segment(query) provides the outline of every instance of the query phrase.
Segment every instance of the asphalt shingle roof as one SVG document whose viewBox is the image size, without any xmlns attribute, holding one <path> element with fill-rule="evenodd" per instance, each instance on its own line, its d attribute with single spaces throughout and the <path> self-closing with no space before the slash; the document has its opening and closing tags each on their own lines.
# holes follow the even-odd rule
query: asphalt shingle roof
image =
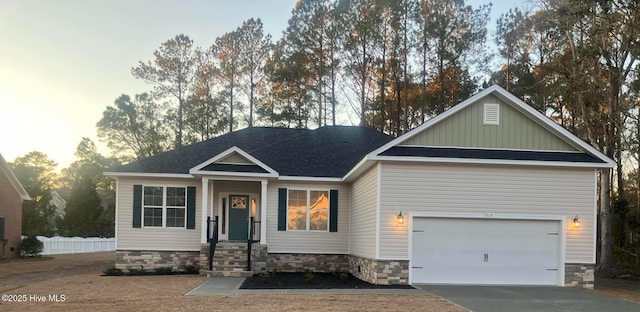
<svg viewBox="0 0 640 312">
<path fill-rule="evenodd" d="M 393 138 L 373 129 L 363 127 L 345 126 L 327 126 L 315 130 L 280 128 L 266 128 L 256 127 L 243 129 L 208 140 L 143 159 L 115 168 L 111 172 L 151 173 L 188 174 L 190 169 L 208 160 L 231 147 L 236 146 L 262 162 L 284 176 L 342 177 L 350 170 L 368 153 L 392 140 Z"/>
</svg>

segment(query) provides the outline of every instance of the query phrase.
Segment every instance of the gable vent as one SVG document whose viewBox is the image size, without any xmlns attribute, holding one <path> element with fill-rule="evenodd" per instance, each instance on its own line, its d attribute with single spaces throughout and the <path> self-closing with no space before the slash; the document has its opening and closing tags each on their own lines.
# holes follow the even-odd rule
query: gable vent
<svg viewBox="0 0 640 312">
<path fill-rule="evenodd" d="M 486 103 L 488 104 L 484 104 L 483 115 L 483 124 L 486 125 L 499 125 L 499 108 L 500 108 L 499 104 L 492 104 Z"/>
</svg>

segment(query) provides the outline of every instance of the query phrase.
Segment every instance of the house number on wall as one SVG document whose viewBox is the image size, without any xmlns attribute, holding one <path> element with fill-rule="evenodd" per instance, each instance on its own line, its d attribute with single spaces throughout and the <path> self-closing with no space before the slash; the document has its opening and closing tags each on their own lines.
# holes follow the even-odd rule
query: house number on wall
<svg viewBox="0 0 640 312">
<path fill-rule="evenodd" d="M 485 218 L 493 218 L 493 214 L 491 213 L 485 213 Z"/>
</svg>

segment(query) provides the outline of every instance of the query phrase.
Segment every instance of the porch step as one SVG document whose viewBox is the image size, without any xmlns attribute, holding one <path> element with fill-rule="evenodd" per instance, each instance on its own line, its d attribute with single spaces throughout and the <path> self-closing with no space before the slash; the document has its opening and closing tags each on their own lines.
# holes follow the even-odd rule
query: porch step
<svg viewBox="0 0 640 312">
<path fill-rule="evenodd" d="M 218 271 L 214 269 L 213 271 L 205 271 L 204 274 L 205 274 L 209 277 L 250 277 L 254 275 L 254 271 L 243 271 L 245 270 L 239 271 Z"/>
<path fill-rule="evenodd" d="M 249 271 L 245 271 L 247 266 L 247 242 L 235 242 L 225 241 L 217 244 L 212 263 L 213 267 L 213 271 L 208 272 L 207 275 L 212 276 L 240 276 L 244 277 L 251 276 L 253 273 Z"/>
</svg>

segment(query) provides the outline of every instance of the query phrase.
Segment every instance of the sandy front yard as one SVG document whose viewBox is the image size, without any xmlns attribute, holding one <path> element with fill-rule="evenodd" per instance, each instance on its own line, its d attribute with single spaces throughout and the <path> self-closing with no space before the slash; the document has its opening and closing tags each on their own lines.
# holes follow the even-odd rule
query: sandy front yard
<svg viewBox="0 0 640 312">
<path fill-rule="evenodd" d="M 425 295 L 415 296 L 324 295 L 292 295 L 198 296 L 196 297 L 183 295 L 204 281 L 205 277 L 194 275 L 112 277 L 100 276 L 103 270 L 112 265 L 115 258 L 113 252 L 76 255 L 60 255 L 48 260 L 0 262 L 0 293 L 18 300 L 24 299 L 28 302 L 0 302 L 0 310 L 5 311 L 154 311 L 162 310 L 211 311 L 298 311 L 305 310 L 328 311 L 466 311 L 439 298 Z M 56 299 L 61 301 L 64 295 L 64 302 L 52 302 Z"/>
</svg>

